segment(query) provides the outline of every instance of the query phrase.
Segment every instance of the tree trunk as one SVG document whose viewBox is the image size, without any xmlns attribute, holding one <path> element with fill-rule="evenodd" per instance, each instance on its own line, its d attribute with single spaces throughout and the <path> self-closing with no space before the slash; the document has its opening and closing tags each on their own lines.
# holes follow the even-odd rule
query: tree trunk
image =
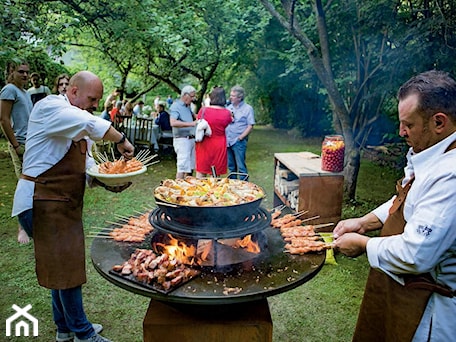
<svg viewBox="0 0 456 342">
<path fill-rule="evenodd" d="M 356 191 L 356 186 L 359 173 L 360 165 L 360 150 L 357 148 L 352 148 L 350 149 L 346 149 L 345 160 L 345 166 L 344 170 L 345 176 L 345 187 L 344 191 L 347 197 L 351 200 L 355 199 Z"/>
<path fill-rule="evenodd" d="M 329 47 L 325 16 L 322 4 L 320 0 L 316 0 L 314 8 L 317 16 L 317 28 L 321 49 L 319 50 L 302 30 L 296 20 L 295 14 L 289 9 L 293 8 L 287 0 L 282 2 L 285 12 L 288 18 L 283 17 L 268 0 L 261 0 L 264 6 L 280 23 L 285 29 L 305 47 L 310 61 L 318 77 L 327 91 L 329 100 L 333 110 L 333 116 L 336 122 L 335 127 L 344 137 L 346 149 L 344 166 L 345 186 L 345 192 L 349 199 L 354 199 L 356 191 L 356 187 L 360 164 L 360 152 L 358 147 L 355 143 L 352 127 L 353 127 L 351 117 L 340 92 L 337 87 L 331 67 L 331 61 L 329 53 Z"/>
</svg>

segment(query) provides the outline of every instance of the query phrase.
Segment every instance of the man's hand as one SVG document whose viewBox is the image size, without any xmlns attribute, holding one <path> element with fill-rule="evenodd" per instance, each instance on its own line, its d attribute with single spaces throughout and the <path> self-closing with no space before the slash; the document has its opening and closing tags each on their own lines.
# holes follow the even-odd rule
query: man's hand
<svg viewBox="0 0 456 342">
<path fill-rule="evenodd" d="M 347 233 L 353 232 L 356 233 L 362 233 L 361 231 L 362 227 L 361 222 L 361 218 L 350 218 L 352 219 L 348 219 L 340 221 L 339 221 L 333 231 L 334 238 L 336 239 Z"/>
<path fill-rule="evenodd" d="M 367 232 L 378 229 L 382 227 L 382 222 L 373 213 L 369 213 L 359 218 L 354 218 L 341 221 L 337 224 L 333 231 L 334 237 L 336 239 L 342 236 L 343 234 L 352 232 L 355 233 L 364 234 Z"/>
<path fill-rule="evenodd" d="M 134 146 L 126 139 L 125 141 L 119 144 L 117 144 L 117 148 L 119 152 L 123 155 L 125 159 L 129 160 L 133 158 L 134 156 Z"/>
<path fill-rule="evenodd" d="M 25 145 L 21 144 L 18 144 L 20 145 L 15 148 L 15 150 L 16 154 L 20 157 L 22 157 L 24 155 L 25 151 Z"/>
<path fill-rule="evenodd" d="M 350 257 L 354 257 L 358 256 L 362 254 L 366 251 L 366 247 L 369 237 L 365 236 L 355 233 L 346 233 L 334 241 L 334 248 L 344 254 Z"/>
</svg>

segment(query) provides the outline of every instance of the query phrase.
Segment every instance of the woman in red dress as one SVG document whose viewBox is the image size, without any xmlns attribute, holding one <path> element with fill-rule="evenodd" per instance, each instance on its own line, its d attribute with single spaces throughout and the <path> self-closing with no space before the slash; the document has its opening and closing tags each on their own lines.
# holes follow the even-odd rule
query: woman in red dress
<svg viewBox="0 0 456 342">
<path fill-rule="evenodd" d="M 198 114 L 198 119 L 203 119 L 207 121 L 213 133 L 209 136 L 205 136 L 201 142 L 197 142 L 195 146 L 196 154 L 196 178 L 203 178 L 212 174 L 212 167 L 214 167 L 217 175 L 227 174 L 227 147 L 225 129 L 232 121 L 231 112 L 225 108 L 226 100 L 225 90 L 221 87 L 215 87 L 210 94 L 210 106 L 206 106 L 201 108 Z"/>
</svg>

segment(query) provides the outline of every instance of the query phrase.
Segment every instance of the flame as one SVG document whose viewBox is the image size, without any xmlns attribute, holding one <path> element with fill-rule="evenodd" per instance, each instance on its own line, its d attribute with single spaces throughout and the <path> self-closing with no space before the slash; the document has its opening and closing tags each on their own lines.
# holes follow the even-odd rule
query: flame
<svg viewBox="0 0 456 342">
<path fill-rule="evenodd" d="M 249 234 L 242 239 L 238 239 L 236 242 L 235 246 L 238 247 L 246 249 L 249 252 L 257 254 L 260 253 L 260 248 L 258 244 L 258 243 L 252 241 L 251 238 L 251 234 Z"/>
<path fill-rule="evenodd" d="M 158 243 L 156 244 L 164 249 L 164 253 L 168 254 L 170 258 L 178 261 L 185 264 L 193 264 L 196 254 L 196 250 L 195 246 L 187 246 L 184 242 L 180 242 L 169 234 L 168 233 L 169 240 L 168 244 Z"/>
</svg>

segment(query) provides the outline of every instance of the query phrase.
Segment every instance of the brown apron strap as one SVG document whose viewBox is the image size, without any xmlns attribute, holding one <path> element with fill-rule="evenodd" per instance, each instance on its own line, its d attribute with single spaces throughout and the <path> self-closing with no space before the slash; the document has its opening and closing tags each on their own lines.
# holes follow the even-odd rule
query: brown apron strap
<svg viewBox="0 0 456 342">
<path fill-rule="evenodd" d="M 45 184 L 46 182 L 46 180 L 39 179 L 38 177 L 33 177 L 23 174 L 22 175 L 21 173 L 20 178 L 23 179 L 37 183 Z"/>
<path fill-rule="evenodd" d="M 414 177 L 413 177 L 405 184 L 403 188 L 401 184 L 402 180 L 397 181 L 396 188 L 397 195 L 392 205 L 389 210 L 389 215 L 391 215 L 399 209 L 405 200 L 408 193 L 413 183 L 414 179 Z M 394 234 L 388 234 L 391 235 L 396 235 Z M 403 226 L 402 228 L 402 233 L 403 231 Z"/>
<path fill-rule="evenodd" d="M 451 143 L 448 147 L 445 152 L 447 152 L 451 150 L 456 148 L 456 141 L 455 141 Z"/>
</svg>

